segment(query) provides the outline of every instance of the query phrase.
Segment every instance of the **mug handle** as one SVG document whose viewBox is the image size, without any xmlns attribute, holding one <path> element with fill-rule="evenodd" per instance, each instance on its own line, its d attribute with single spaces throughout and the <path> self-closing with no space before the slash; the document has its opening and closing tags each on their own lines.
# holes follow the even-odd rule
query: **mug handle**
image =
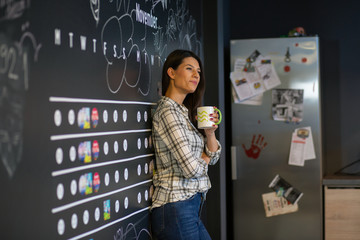
<svg viewBox="0 0 360 240">
<path fill-rule="evenodd" d="M 222 115 L 221 111 L 217 108 L 215 106 L 214 111 L 217 111 L 219 114 L 219 121 L 216 123 L 215 124 L 217 125 L 221 123 L 222 119 Z"/>
</svg>

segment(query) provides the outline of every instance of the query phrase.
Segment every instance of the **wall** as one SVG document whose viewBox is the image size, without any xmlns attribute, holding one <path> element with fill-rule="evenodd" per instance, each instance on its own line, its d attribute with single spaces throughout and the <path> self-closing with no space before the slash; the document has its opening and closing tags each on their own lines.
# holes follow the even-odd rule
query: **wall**
<svg viewBox="0 0 360 240">
<path fill-rule="evenodd" d="M 209 176 L 211 181 L 212 187 L 207 195 L 207 199 L 203 214 L 205 224 L 212 239 L 229 239 L 229 227 L 231 227 L 231 219 L 227 218 L 227 214 L 229 189 L 229 182 L 227 170 L 228 166 L 227 162 L 229 149 L 227 147 L 226 140 L 228 121 L 226 117 L 227 111 L 225 100 L 225 87 L 227 77 L 224 76 L 224 36 L 227 35 L 224 31 L 223 24 L 223 12 L 225 11 L 227 1 L 219 0 L 206 0 L 203 5 L 203 36 L 206 41 L 204 41 L 204 65 L 206 81 L 206 89 L 204 99 L 204 105 L 216 106 L 222 111 L 223 119 L 216 133 L 217 138 L 222 146 L 222 151 L 219 162 L 216 165 L 209 167 Z"/>
<path fill-rule="evenodd" d="M 359 77 L 360 73 L 359 60 L 360 49 L 358 45 L 360 41 L 360 33 L 357 29 L 360 23 L 360 17 L 358 13 L 360 6 L 358 1 L 353 0 L 342 3 L 338 1 L 300 1 L 296 2 L 288 1 L 239 1 L 231 0 L 229 16 L 230 22 L 230 39 L 237 39 L 279 37 L 288 33 L 292 29 L 299 26 L 303 26 L 308 35 L 318 35 L 320 39 L 320 55 L 322 98 L 323 148 L 324 174 L 332 174 L 344 166 L 360 159 L 360 125 L 358 120 L 360 116 L 358 105 L 360 98 L 358 91 L 360 84 Z M 229 47 L 225 46 L 225 52 Z"/>
<path fill-rule="evenodd" d="M 150 239 L 149 208 L 151 203 L 153 154 L 151 138 L 151 114 L 161 91 L 161 68 L 168 54 L 177 48 L 188 49 L 203 57 L 201 21 L 201 1 L 191 2 L 187 0 L 171 1 L 123 0 L 55 1 L 8 0 L 0 2 L 0 180 L 2 187 L 0 202 L 0 239 Z"/>
</svg>

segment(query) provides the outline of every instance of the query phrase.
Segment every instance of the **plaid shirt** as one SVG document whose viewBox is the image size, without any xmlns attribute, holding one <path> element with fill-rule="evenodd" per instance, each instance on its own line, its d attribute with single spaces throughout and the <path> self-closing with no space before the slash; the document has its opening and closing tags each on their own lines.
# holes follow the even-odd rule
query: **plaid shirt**
<svg viewBox="0 0 360 240">
<path fill-rule="evenodd" d="M 154 193 L 152 199 L 153 203 L 152 208 L 158 207 L 170 202 L 174 202 L 187 199 L 199 192 L 205 192 L 212 187 L 208 175 L 208 166 L 201 156 L 204 151 L 210 158 L 210 165 L 214 164 L 218 161 L 221 150 L 220 142 L 217 152 L 210 152 L 205 143 L 206 141 L 201 133 L 192 124 L 188 116 L 188 109 L 184 106 L 167 97 L 163 97 L 160 101 L 153 117 L 153 127 L 152 132 L 156 161 L 156 170 L 153 176 L 153 183 L 155 187 Z"/>
</svg>

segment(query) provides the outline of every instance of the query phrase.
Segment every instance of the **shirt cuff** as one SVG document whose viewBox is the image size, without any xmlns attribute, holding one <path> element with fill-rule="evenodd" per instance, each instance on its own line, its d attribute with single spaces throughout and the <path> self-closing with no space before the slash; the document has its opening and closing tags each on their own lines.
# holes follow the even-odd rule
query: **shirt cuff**
<svg viewBox="0 0 360 240">
<path fill-rule="evenodd" d="M 207 144 L 206 142 L 205 147 L 205 152 L 209 157 L 211 159 L 216 158 L 217 160 L 220 156 L 222 147 L 221 146 L 220 142 L 217 140 L 216 140 L 218 144 L 218 150 L 214 152 L 212 152 L 208 149 Z"/>
</svg>

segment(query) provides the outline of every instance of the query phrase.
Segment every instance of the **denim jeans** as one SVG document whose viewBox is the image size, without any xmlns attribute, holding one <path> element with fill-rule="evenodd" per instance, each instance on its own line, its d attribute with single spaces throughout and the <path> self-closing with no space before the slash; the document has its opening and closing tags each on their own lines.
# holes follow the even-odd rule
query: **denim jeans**
<svg viewBox="0 0 360 240">
<path fill-rule="evenodd" d="M 152 209 L 151 216 L 151 222 L 152 234 L 154 239 L 163 240 L 211 240 L 211 238 L 202 222 L 200 218 L 203 202 L 203 198 L 201 193 L 197 193 L 189 199 L 172 203 L 168 203 L 160 207 Z"/>
</svg>

